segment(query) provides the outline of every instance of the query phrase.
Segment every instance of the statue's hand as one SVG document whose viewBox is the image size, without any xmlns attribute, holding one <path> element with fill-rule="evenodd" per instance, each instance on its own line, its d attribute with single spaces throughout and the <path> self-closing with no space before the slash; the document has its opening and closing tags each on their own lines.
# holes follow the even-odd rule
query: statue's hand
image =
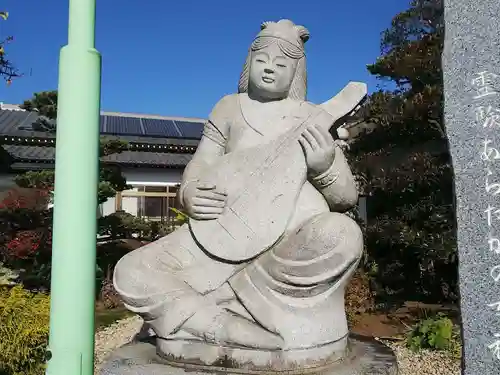
<svg viewBox="0 0 500 375">
<path fill-rule="evenodd" d="M 317 125 L 311 125 L 301 135 L 299 142 L 304 152 L 304 153 L 309 174 L 314 177 L 326 172 L 332 165 L 335 157 L 335 143 L 333 138 L 328 131 Z"/>
<path fill-rule="evenodd" d="M 226 203 L 227 198 L 227 194 L 212 184 L 200 183 L 192 180 L 186 187 L 183 198 L 184 200 L 184 205 L 188 215 L 192 218 L 198 220 L 210 220 L 217 219 L 222 213 Z"/>
</svg>

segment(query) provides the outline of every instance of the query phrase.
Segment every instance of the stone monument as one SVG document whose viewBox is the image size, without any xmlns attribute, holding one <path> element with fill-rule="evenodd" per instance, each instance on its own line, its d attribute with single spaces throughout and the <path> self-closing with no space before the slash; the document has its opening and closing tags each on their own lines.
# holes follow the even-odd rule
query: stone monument
<svg viewBox="0 0 500 375">
<path fill-rule="evenodd" d="M 288 20 L 265 22 L 251 45 L 238 86 L 238 93 L 224 97 L 214 107 L 205 126 L 202 139 L 184 174 L 179 194 L 181 202 L 190 218 L 189 222 L 170 234 L 123 257 L 115 267 L 114 284 L 129 310 L 141 315 L 154 333 L 152 337 L 123 347 L 113 354 L 101 371 L 102 375 L 135 374 L 227 373 L 232 374 L 315 373 L 344 375 L 367 374 L 397 374 L 397 365 L 390 349 L 375 341 L 349 335 L 344 305 L 344 290 L 359 262 L 363 249 L 362 233 L 358 225 L 344 213 L 356 204 L 358 196 L 354 180 L 339 143 L 328 130 L 337 128 L 343 117 L 355 111 L 366 95 L 366 84 L 351 83 L 335 97 L 319 106 L 306 101 L 307 80 L 304 46 L 309 37 L 309 30 Z M 342 131 L 332 131 L 336 139 Z"/>
<path fill-rule="evenodd" d="M 445 4 L 445 44 L 443 58 L 445 105 L 445 121 L 455 175 L 456 204 L 461 308 L 463 341 L 463 374 L 468 375 L 500 374 L 500 167 L 500 2 L 496 0 L 447 0 Z"/>
</svg>

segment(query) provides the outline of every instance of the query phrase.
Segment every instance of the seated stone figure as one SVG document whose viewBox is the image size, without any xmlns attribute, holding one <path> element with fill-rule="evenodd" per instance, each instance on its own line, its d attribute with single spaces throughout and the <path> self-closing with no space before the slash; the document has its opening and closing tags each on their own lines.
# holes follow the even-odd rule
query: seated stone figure
<svg viewBox="0 0 500 375">
<path fill-rule="evenodd" d="M 156 333 L 158 351 L 167 355 L 173 352 L 176 340 L 198 341 L 208 345 L 277 351 L 303 350 L 333 343 L 340 352 L 346 348 L 348 331 L 344 306 L 344 290 L 362 255 L 362 234 L 357 224 L 343 213 L 357 203 L 357 190 L 352 174 L 341 149 L 328 131 L 313 121 L 305 126 L 297 139 L 299 158 L 308 176 L 298 191 L 290 218 L 286 219 L 286 228 L 277 242 L 250 259 L 236 261 L 213 254 L 197 241 L 189 225 L 185 224 L 172 233 L 124 256 L 115 267 L 114 284 L 129 310 L 141 315 Z M 214 107 L 205 126 L 202 139 L 184 174 L 179 194 L 182 203 L 191 220 L 200 225 L 219 219 L 228 208 L 230 184 L 238 183 L 237 176 L 227 176 L 227 187 L 206 178 L 222 157 L 268 144 L 290 130 L 294 111 L 312 105 L 306 101 L 306 62 L 304 46 L 309 37 L 308 30 L 287 20 L 265 23 L 251 46 L 240 80 L 238 94 L 225 96 Z M 238 167 L 242 169 L 256 167 L 249 163 Z M 248 210 L 267 210 L 259 206 Z"/>
</svg>

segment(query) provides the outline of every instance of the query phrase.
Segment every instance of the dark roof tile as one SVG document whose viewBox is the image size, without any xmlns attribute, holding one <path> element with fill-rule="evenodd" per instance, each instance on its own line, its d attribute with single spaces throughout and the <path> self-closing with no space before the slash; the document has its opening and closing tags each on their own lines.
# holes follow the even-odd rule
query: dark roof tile
<svg viewBox="0 0 500 375">
<path fill-rule="evenodd" d="M 14 143 L 21 138 L 55 139 L 55 132 L 31 131 L 31 124 L 39 117 L 37 112 L 18 111 L 6 109 L 0 109 L 0 136 L 9 138 L 6 143 Z M 144 151 L 126 151 L 119 154 L 115 154 L 104 157 L 100 160 L 109 163 L 116 163 L 130 165 L 144 165 L 170 167 L 184 167 L 191 159 L 192 155 L 184 153 L 168 153 Z M 200 139 L 186 139 L 201 131 L 202 119 L 171 118 L 177 122 L 186 124 L 190 129 L 186 138 L 171 138 L 140 135 L 121 135 L 106 133 L 100 134 L 107 139 L 119 139 L 133 143 L 149 145 L 167 145 L 182 146 L 197 146 Z M 55 155 L 55 147 L 9 144 L 4 144 L 3 148 L 15 159 L 17 164 L 28 162 L 37 162 L 46 164 L 54 161 Z M 102 113 L 102 116 L 115 116 L 133 119 L 142 118 L 150 118 L 158 120 L 167 120 L 168 117 L 116 113 Z M 199 130 L 191 130 L 199 128 Z"/>
<path fill-rule="evenodd" d="M 124 151 L 124 152 L 106 156 L 100 159 L 106 163 L 113 163 L 129 165 L 143 165 L 169 167 L 177 167 L 184 168 L 193 156 L 189 154 L 162 153 L 135 151 Z M 31 146 L 3 145 L 4 149 L 18 162 L 27 162 L 31 161 L 48 162 L 53 162 L 55 157 L 55 147 Z"/>
<path fill-rule="evenodd" d="M 185 167 L 192 157 L 192 155 L 188 154 L 158 153 L 152 152 L 125 151 L 121 153 L 112 154 L 100 159 L 104 162 L 123 164 L 153 165 L 159 166 L 180 167 Z"/>
<path fill-rule="evenodd" d="M 19 131 L 19 127 L 30 124 L 38 117 L 37 113 L 33 112 L 20 111 L 6 110 L 0 110 L 0 134 L 17 134 Z"/>
<path fill-rule="evenodd" d="M 4 145 L 3 148 L 14 158 L 20 160 L 34 160 L 47 161 L 54 160 L 55 154 L 55 148 L 53 147 L 34 146 L 12 145 Z"/>
</svg>

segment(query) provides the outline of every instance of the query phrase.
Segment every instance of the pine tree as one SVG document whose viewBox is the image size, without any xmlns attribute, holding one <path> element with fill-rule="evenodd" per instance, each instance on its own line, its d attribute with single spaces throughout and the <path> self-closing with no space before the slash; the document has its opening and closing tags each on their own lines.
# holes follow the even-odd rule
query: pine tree
<svg viewBox="0 0 500 375">
<path fill-rule="evenodd" d="M 443 122 L 443 86 L 441 70 L 441 57 L 444 36 L 443 5 L 441 0 L 413 0 L 409 9 L 396 15 L 392 20 L 391 27 L 382 33 L 381 54 L 377 61 L 367 67 L 370 73 L 395 85 L 395 90 L 381 90 L 371 95 L 359 115 L 365 122 L 371 124 L 371 130 L 360 136 L 352 145 L 350 155 L 355 171 L 365 177 L 371 195 L 368 199 L 368 223 L 366 232 L 367 262 L 380 297 L 401 300 L 417 300 L 433 302 L 454 301 L 458 298 L 457 287 L 457 263 L 453 203 L 453 174 Z"/>
</svg>

